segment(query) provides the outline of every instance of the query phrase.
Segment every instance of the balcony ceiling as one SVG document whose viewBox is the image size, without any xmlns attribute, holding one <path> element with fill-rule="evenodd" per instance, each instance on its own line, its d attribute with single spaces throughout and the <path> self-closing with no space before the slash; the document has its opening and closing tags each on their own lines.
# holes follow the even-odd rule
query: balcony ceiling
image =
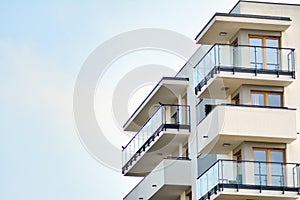
<svg viewBox="0 0 300 200">
<path fill-rule="evenodd" d="M 276 31 L 285 31 L 291 24 L 290 18 L 286 17 L 264 16 L 258 15 L 234 14 L 216 13 L 206 25 L 200 32 L 195 39 L 198 44 L 203 44 L 212 45 L 216 43 L 228 43 L 236 34 L 239 30 L 244 29 L 253 30 Z M 220 35 L 221 32 L 224 32 L 223 36 Z"/>
<path fill-rule="evenodd" d="M 150 93 L 129 119 L 124 125 L 123 127 L 125 131 L 138 131 L 139 129 L 154 112 L 159 105 L 159 102 L 165 104 L 178 104 L 178 95 L 184 94 L 189 84 L 188 79 L 184 78 L 167 77 L 163 77 L 161 80 Z"/>
</svg>

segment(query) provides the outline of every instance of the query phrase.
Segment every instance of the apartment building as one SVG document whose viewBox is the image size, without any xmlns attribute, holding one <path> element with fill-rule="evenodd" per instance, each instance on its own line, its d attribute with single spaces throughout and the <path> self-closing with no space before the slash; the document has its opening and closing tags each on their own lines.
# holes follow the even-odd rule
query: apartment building
<svg viewBox="0 0 300 200">
<path fill-rule="evenodd" d="M 123 164 L 122 171 L 125 176 L 139 176 L 144 177 L 124 198 L 124 200 L 203 200 L 208 199 L 229 200 L 240 199 L 245 200 L 300 199 L 300 141 L 299 137 L 300 127 L 300 92 L 299 71 L 295 68 L 299 62 L 297 51 L 300 47 L 300 5 L 246 1 L 239 1 L 229 13 L 216 13 L 195 38 L 201 49 L 192 56 L 175 77 L 163 77 L 124 125 L 124 131 L 136 131 L 135 135 L 123 149 Z"/>
</svg>

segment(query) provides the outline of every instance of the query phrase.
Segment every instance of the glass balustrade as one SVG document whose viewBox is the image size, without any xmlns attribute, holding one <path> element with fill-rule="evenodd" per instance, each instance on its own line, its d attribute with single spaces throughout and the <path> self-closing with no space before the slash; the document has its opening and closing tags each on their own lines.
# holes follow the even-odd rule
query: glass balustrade
<svg viewBox="0 0 300 200">
<path fill-rule="evenodd" d="M 197 198 L 202 200 L 207 199 L 212 190 L 215 192 L 221 189 L 228 188 L 258 189 L 262 190 L 297 191 L 300 186 L 300 168 L 299 164 L 295 163 L 266 162 L 254 161 L 221 160 L 220 160 L 219 160 L 211 166 L 208 170 L 198 177 L 197 182 Z"/>
<path fill-rule="evenodd" d="M 200 60 L 195 67 L 194 72 L 194 76 L 195 80 L 194 85 L 197 91 L 199 91 L 215 73 L 222 71 L 252 73 L 256 74 L 256 75 L 260 73 L 265 74 L 274 74 L 278 76 L 283 75 L 289 75 L 293 78 L 295 78 L 295 66 L 294 49 L 288 48 L 264 47 L 260 46 L 238 45 L 220 44 L 216 44 L 210 48 L 210 49 Z"/>
<path fill-rule="evenodd" d="M 154 113 L 145 123 L 141 128 L 133 137 L 125 147 L 123 147 L 122 155 L 123 161 L 123 171 L 131 165 L 131 164 L 145 149 L 154 139 L 160 131 L 170 129 L 190 129 L 190 107 L 186 105 L 178 105 L 162 104 Z"/>
</svg>

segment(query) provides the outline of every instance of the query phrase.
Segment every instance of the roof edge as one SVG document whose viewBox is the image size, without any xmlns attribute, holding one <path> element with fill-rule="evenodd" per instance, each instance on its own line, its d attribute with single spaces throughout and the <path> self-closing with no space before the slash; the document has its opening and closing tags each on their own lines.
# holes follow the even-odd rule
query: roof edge
<svg viewBox="0 0 300 200">
<path fill-rule="evenodd" d="M 226 13 L 215 13 L 211 19 L 208 22 L 197 35 L 195 38 L 196 41 L 197 39 L 201 34 L 208 26 L 212 21 L 215 17 L 219 16 L 228 17 L 236 17 L 253 18 L 262 19 L 275 20 L 288 21 L 292 21 L 290 17 L 282 17 L 276 16 L 258 15 L 244 14 Z M 300 7 L 300 4 L 299 5 Z"/>
</svg>

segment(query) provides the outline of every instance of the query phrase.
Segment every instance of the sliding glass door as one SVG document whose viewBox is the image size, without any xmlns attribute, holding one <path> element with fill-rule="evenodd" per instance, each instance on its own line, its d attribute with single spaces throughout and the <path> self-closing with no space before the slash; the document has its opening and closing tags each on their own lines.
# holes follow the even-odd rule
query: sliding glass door
<svg viewBox="0 0 300 200">
<path fill-rule="evenodd" d="M 250 54 L 250 63 L 252 68 L 261 69 L 276 70 L 280 69 L 280 49 L 279 51 L 280 43 L 280 38 L 278 37 L 264 36 L 249 36 Z"/>
<path fill-rule="evenodd" d="M 256 185 L 277 186 L 283 186 L 284 184 L 284 150 L 272 149 L 264 149 L 258 148 L 253 150 L 254 154 L 255 167 L 254 168 L 255 183 Z"/>
</svg>

